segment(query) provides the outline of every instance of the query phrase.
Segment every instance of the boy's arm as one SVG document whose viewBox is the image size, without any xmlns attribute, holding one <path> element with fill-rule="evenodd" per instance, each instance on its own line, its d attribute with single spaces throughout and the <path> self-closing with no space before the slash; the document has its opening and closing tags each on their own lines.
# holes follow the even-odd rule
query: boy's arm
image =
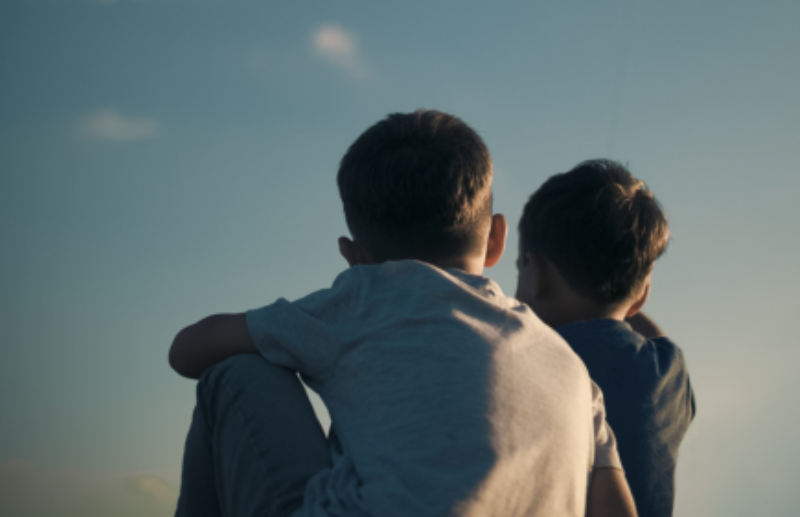
<svg viewBox="0 0 800 517">
<path fill-rule="evenodd" d="M 169 351 L 169 364 L 179 375 L 198 380 L 208 368 L 234 355 L 245 353 L 259 353 L 249 333 L 245 313 L 238 314 L 224 314 L 211 316 L 185 328 L 177 334 Z"/>
<path fill-rule="evenodd" d="M 628 483 L 622 470 L 613 468 L 600 468 L 593 470 L 587 501 L 586 517 L 636 517 L 637 513 L 634 502 Z"/>
<path fill-rule="evenodd" d="M 632 328 L 636 332 L 648 339 L 659 337 L 664 337 L 665 335 L 662 330 L 658 327 L 654 321 L 650 319 L 647 315 L 640 311 L 638 313 L 625 320 Z"/>
</svg>

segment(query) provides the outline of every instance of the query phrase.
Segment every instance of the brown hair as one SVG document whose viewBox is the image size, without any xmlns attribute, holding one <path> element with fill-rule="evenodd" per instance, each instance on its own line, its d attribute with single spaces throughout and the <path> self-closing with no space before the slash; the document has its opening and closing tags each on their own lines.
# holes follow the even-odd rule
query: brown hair
<svg viewBox="0 0 800 517">
<path fill-rule="evenodd" d="M 639 290 L 652 269 L 654 261 L 666 251 L 669 238 L 669 229 L 665 214 L 650 190 L 619 163 L 607 160 L 584 161 L 568 172 L 551 176 L 530 198 L 525 206 L 519 225 L 521 251 L 534 253 L 549 259 L 572 288 L 600 303 L 609 305 L 624 302 Z"/>
<path fill-rule="evenodd" d="M 432 259 L 450 258 L 469 253 L 480 245 L 484 227 L 491 216 L 491 187 L 492 167 L 489 152 L 480 136 L 457 117 L 437 111 L 418 110 L 407 114 L 391 114 L 368 129 L 350 146 L 340 163 L 337 180 L 347 223 L 354 238 L 361 241 L 378 260 L 409 258 Z"/>
</svg>

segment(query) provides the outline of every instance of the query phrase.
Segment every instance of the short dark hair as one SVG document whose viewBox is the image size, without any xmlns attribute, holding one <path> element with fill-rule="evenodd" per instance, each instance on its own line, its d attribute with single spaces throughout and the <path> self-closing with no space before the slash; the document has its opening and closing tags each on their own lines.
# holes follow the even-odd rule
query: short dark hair
<svg viewBox="0 0 800 517">
<path fill-rule="evenodd" d="M 568 172 L 551 176 L 527 201 L 519 225 L 521 252 L 531 252 L 549 259 L 572 288 L 597 302 L 607 305 L 621 304 L 636 293 L 652 270 L 653 263 L 667 249 L 669 234 L 667 219 L 660 205 L 646 185 L 635 177 L 621 164 L 610 160 L 589 160 L 581 163 Z"/>
<path fill-rule="evenodd" d="M 455 116 L 433 110 L 418 110 L 412 113 L 394 113 L 370 127 L 350 146 L 340 163 L 337 180 L 347 223 L 353 237 L 362 242 L 378 261 L 403 258 L 442 259 L 468 254 L 478 246 L 492 213 L 491 189 L 492 167 L 490 154 L 481 137 L 471 128 Z"/>
</svg>

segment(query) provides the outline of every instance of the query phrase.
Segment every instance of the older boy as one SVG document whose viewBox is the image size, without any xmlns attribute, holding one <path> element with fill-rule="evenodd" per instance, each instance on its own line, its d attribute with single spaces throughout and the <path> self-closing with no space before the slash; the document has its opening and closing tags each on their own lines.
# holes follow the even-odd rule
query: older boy
<svg viewBox="0 0 800 517">
<path fill-rule="evenodd" d="M 552 176 L 529 199 L 519 224 L 520 246 L 517 298 L 528 304 L 541 319 L 559 332 L 584 361 L 591 376 L 604 393 L 609 423 L 615 432 L 623 465 L 640 515 L 650 517 L 668 516 L 672 514 L 674 495 L 674 475 L 679 445 L 695 413 L 694 398 L 682 352 L 640 310 L 648 297 L 653 263 L 666 249 L 669 236 L 667 220 L 652 193 L 620 164 L 604 160 L 582 162 L 569 172 Z"/>
<path fill-rule="evenodd" d="M 604 421 L 602 400 L 577 355 L 524 305 L 503 295 L 498 286 L 480 274 L 499 260 L 505 246 L 506 220 L 492 211 L 490 156 L 480 136 L 458 119 L 442 112 L 422 111 L 392 115 L 365 131 L 348 150 L 339 167 L 338 183 L 351 238 L 339 238 L 339 249 L 352 268 L 340 274 L 332 286 L 292 303 L 282 300 L 245 314 L 212 316 L 178 333 L 169 356 L 175 370 L 192 378 L 235 354 L 260 354 L 267 360 L 245 355 L 211 368 L 198 385 L 198 404 L 187 444 L 179 515 L 289 514 L 297 516 L 582 516 L 586 507 L 587 479 L 593 467 L 612 467 L 596 474 L 589 508 L 600 511 L 630 503 L 626 485 L 618 485 L 618 458 Z M 285 371 L 300 372 L 307 384 L 321 395 L 331 414 L 335 437 L 330 456 L 297 381 Z"/>
</svg>

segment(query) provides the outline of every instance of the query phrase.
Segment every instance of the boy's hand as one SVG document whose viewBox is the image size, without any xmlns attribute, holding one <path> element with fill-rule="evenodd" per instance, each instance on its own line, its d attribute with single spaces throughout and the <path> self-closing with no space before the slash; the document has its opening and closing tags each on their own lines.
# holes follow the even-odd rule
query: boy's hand
<svg viewBox="0 0 800 517">
<path fill-rule="evenodd" d="M 246 313 L 239 314 L 226 314 L 210 316 L 193 325 L 186 327 L 177 334 L 169 351 L 169 361 L 172 368 L 180 375 L 194 379 L 199 379 L 208 368 L 234 355 L 245 353 L 258 353 L 247 328 Z"/>
<path fill-rule="evenodd" d="M 651 339 L 657 337 L 664 337 L 665 335 L 661 329 L 657 326 L 655 322 L 642 312 L 641 311 L 625 320 L 632 328 L 636 332 L 642 335 L 647 339 Z"/>
</svg>

